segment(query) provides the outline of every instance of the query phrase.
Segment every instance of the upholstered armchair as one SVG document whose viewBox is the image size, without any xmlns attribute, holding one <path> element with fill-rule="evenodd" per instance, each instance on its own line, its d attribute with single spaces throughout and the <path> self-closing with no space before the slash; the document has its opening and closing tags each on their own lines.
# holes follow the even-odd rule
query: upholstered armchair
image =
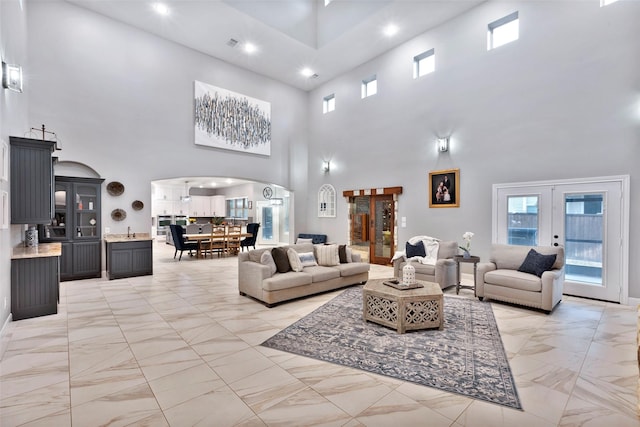
<svg viewBox="0 0 640 427">
<path fill-rule="evenodd" d="M 523 305 L 540 309 L 550 312 L 562 299 L 564 276 L 564 265 L 565 259 L 564 248 L 560 246 L 521 246 L 515 245 L 493 244 L 488 262 L 478 263 L 476 273 L 476 294 L 481 301 L 485 298 Z M 532 248 L 537 254 L 529 254 Z M 556 255 L 554 259 L 548 255 Z"/>
<path fill-rule="evenodd" d="M 259 223 L 249 223 L 246 228 L 247 232 L 252 234 L 252 236 L 247 237 L 241 240 L 240 245 L 241 250 L 244 251 L 245 246 L 248 251 L 251 246 L 255 251 L 255 248 L 258 232 L 260 225 Z"/>
<path fill-rule="evenodd" d="M 192 255 L 192 252 L 197 250 L 197 242 L 185 242 L 183 237 L 184 233 L 182 226 L 171 224 L 170 226 L 172 237 L 174 241 L 175 250 L 174 255 L 174 260 L 178 251 L 180 251 L 180 255 L 178 260 L 180 261 L 182 256 L 183 251 L 188 250 L 190 255 Z"/>
<path fill-rule="evenodd" d="M 440 241 L 438 248 L 437 259 L 434 265 L 424 264 L 417 262 L 410 263 L 414 266 L 417 280 L 421 280 L 438 283 L 442 289 L 457 285 L 457 267 L 456 263 L 452 258 L 458 254 L 458 244 L 454 241 Z M 393 260 L 394 273 L 394 277 L 402 278 L 402 268 L 407 264 L 407 258 L 404 256 Z"/>
</svg>

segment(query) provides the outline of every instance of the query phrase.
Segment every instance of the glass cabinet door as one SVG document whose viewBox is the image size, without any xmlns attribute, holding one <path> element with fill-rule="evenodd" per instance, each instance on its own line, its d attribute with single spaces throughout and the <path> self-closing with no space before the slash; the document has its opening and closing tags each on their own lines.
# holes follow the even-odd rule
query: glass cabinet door
<svg viewBox="0 0 640 427">
<path fill-rule="evenodd" d="M 75 230 L 73 230 L 75 238 L 95 238 L 98 234 L 97 226 L 99 222 L 97 201 L 98 199 L 98 189 L 96 185 L 90 184 L 74 184 L 74 208 L 76 213 Z"/>
<path fill-rule="evenodd" d="M 54 216 L 50 225 L 45 226 L 45 238 L 55 240 L 63 240 L 69 238 L 69 227 L 71 227 L 71 222 L 72 218 L 68 218 L 67 211 L 70 193 L 69 188 L 69 184 L 65 183 L 55 183 L 54 202 Z"/>
</svg>

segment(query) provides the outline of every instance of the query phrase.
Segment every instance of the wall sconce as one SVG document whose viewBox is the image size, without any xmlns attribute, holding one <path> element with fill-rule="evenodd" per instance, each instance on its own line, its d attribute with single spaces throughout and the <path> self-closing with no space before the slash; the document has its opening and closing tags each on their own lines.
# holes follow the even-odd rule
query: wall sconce
<svg viewBox="0 0 640 427">
<path fill-rule="evenodd" d="M 439 152 L 447 152 L 449 148 L 449 139 L 448 137 L 446 138 L 437 138 L 437 145 Z"/>
<path fill-rule="evenodd" d="M 2 84 L 3 88 L 9 89 L 18 92 L 23 92 L 23 81 L 22 70 L 21 66 L 12 64 L 8 64 L 3 61 L 2 64 Z"/>
<path fill-rule="evenodd" d="M 330 169 L 330 162 L 328 161 L 323 161 L 323 172 L 325 173 L 329 173 Z"/>
</svg>

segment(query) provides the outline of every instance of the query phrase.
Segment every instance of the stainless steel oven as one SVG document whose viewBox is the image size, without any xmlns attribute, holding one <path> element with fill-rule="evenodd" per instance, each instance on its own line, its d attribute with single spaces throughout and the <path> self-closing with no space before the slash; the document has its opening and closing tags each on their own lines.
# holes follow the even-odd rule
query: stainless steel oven
<svg viewBox="0 0 640 427">
<path fill-rule="evenodd" d="M 166 236 L 169 231 L 169 226 L 172 222 L 172 216 L 170 215 L 159 215 L 157 218 L 157 230 L 156 234 L 159 236 Z"/>
</svg>

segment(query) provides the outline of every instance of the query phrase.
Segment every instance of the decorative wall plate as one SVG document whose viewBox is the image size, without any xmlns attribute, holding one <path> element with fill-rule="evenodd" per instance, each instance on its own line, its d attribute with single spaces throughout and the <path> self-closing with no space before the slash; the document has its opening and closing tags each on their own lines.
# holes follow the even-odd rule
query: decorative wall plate
<svg viewBox="0 0 640 427">
<path fill-rule="evenodd" d="M 134 200 L 136 201 L 132 202 L 132 208 L 136 211 L 142 210 L 144 206 L 143 202 L 139 200 Z"/>
<path fill-rule="evenodd" d="M 126 213 L 124 210 L 120 209 L 114 209 L 111 213 L 111 218 L 115 221 L 121 221 L 125 219 L 126 217 Z"/>
<path fill-rule="evenodd" d="M 121 195 L 124 191 L 125 188 L 123 184 L 119 182 L 115 181 L 108 183 L 107 186 L 107 192 L 112 196 L 117 196 Z"/>
<path fill-rule="evenodd" d="M 271 187 L 265 187 L 263 190 L 263 195 L 265 199 L 271 199 L 273 195 L 273 191 Z"/>
</svg>

